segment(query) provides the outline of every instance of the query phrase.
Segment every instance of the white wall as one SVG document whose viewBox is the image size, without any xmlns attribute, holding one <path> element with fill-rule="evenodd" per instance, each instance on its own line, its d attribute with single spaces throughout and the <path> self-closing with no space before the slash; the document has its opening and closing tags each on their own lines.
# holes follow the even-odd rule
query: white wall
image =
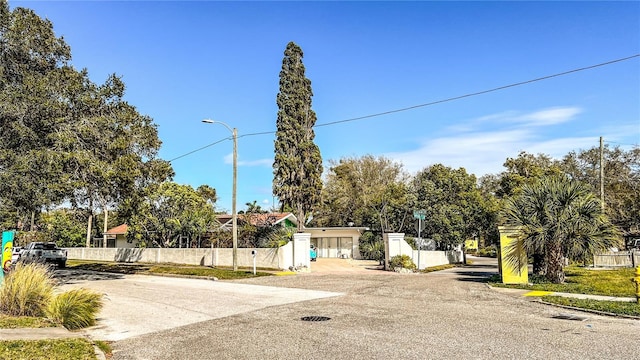
<svg viewBox="0 0 640 360">
<path fill-rule="evenodd" d="M 418 250 L 413 250 L 411 255 L 414 262 L 420 270 L 430 267 L 448 264 L 457 263 L 462 263 L 463 259 L 461 251 L 454 250 L 448 251 L 433 251 L 421 250 L 419 255 L 420 259 L 420 264 L 418 264 Z"/>
<path fill-rule="evenodd" d="M 404 233 L 391 233 L 385 234 L 385 238 L 388 239 L 388 260 L 399 255 L 406 255 L 411 257 L 413 261 L 420 270 L 430 267 L 455 263 L 462 263 L 463 259 L 462 251 L 458 250 L 446 251 L 440 251 L 414 250 L 404 239 Z M 418 264 L 418 257 L 420 258 Z"/>
<path fill-rule="evenodd" d="M 310 269 L 310 243 L 311 233 L 295 233 L 293 239 L 293 265 L 297 268 L 303 268 Z"/>
<path fill-rule="evenodd" d="M 405 255 L 412 256 L 412 252 L 413 250 L 411 246 L 404 240 L 404 233 L 390 233 L 386 234 L 389 244 L 389 258 L 399 255 Z"/>
<path fill-rule="evenodd" d="M 167 263 L 212 266 L 224 266 L 231 267 L 233 263 L 233 257 L 231 248 L 126 248 L 66 248 L 69 259 L 126 262 Z M 290 243 L 278 249 L 272 248 L 261 248 L 257 249 L 245 248 L 237 248 L 238 266 L 251 268 L 253 264 L 252 250 L 257 250 L 256 266 L 260 268 L 281 269 L 287 269 L 293 265 L 293 244 Z M 307 257 L 309 255 L 307 246 Z"/>
</svg>

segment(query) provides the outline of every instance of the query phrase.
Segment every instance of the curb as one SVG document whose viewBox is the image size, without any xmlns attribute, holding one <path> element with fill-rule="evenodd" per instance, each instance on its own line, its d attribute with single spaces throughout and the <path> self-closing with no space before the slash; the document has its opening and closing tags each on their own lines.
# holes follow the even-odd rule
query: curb
<svg viewBox="0 0 640 360">
<path fill-rule="evenodd" d="M 564 305 L 547 302 L 537 297 L 537 295 L 533 298 L 531 298 L 535 296 L 526 296 L 530 291 L 523 289 L 502 288 L 498 287 L 493 287 L 489 284 L 485 284 L 488 288 L 494 291 L 505 294 L 509 295 L 513 295 L 517 297 L 530 297 L 529 302 L 535 302 L 546 305 L 578 311 L 600 315 L 605 316 L 622 318 L 636 320 L 640 320 L 640 317 L 631 315 L 613 313 L 591 309 L 582 308 Z M 554 295 L 554 292 L 550 292 L 546 295 L 560 296 L 558 295 Z M 597 301 L 612 301 L 610 300 L 596 300 Z M 497 289 L 506 289 L 506 291 L 502 291 Z M 580 297 L 575 297 L 567 296 L 573 298 L 578 298 Z M 579 295 L 585 295 L 583 294 L 576 294 Z"/>
<path fill-rule="evenodd" d="M 640 320 L 640 317 L 636 316 L 621 314 L 606 312 L 597 310 L 580 308 L 564 305 L 547 302 L 541 299 L 533 300 L 532 301 L 540 303 L 546 305 L 573 310 L 605 316 L 616 317 L 636 320 Z"/>
</svg>

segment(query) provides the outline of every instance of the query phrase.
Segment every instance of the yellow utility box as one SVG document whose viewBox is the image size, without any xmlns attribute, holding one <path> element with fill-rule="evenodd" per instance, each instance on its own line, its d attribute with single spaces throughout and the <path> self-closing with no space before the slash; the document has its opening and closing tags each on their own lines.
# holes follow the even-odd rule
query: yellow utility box
<svg viewBox="0 0 640 360">
<path fill-rule="evenodd" d="M 522 245 L 522 241 L 518 239 L 519 231 L 519 227 L 507 226 L 499 226 L 500 240 L 499 266 L 503 284 L 528 284 L 528 272 L 527 255 Z M 510 252 L 512 256 L 506 257 Z"/>
</svg>

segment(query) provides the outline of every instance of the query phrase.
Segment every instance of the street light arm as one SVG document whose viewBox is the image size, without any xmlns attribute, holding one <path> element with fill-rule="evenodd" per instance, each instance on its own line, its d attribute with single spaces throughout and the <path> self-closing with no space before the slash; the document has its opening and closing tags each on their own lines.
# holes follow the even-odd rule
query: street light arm
<svg viewBox="0 0 640 360">
<path fill-rule="evenodd" d="M 224 122 L 210 119 L 203 119 L 202 121 L 203 123 L 212 124 L 220 124 L 226 127 L 230 132 L 234 133 L 234 131 L 229 125 Z"/>
</svg>

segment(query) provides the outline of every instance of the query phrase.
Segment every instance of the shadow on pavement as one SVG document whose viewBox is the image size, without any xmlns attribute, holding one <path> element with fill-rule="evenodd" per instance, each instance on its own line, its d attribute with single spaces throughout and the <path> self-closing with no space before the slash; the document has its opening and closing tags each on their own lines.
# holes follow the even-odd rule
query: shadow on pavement
<svg viewBox="0 0 640 360">
<path fill-rule="evenodd" d="M 65 269 L 59 269 L 54 272 L 53 277 L 59 285 L 73 284 L 85 281 L 90 281 L 113 280 L 124 278 L 124 274 L 98 272 L 85 270 Z"/>
<path fill-rule="evenodd" d="M 498 275 L 498 268 L 497 264 L 470 264 L 456 270 L 455 272 L 460 275 L 457 280 L 459 281 L 474 282 L 486 283 L 492 275 Z"/>
</svg>

